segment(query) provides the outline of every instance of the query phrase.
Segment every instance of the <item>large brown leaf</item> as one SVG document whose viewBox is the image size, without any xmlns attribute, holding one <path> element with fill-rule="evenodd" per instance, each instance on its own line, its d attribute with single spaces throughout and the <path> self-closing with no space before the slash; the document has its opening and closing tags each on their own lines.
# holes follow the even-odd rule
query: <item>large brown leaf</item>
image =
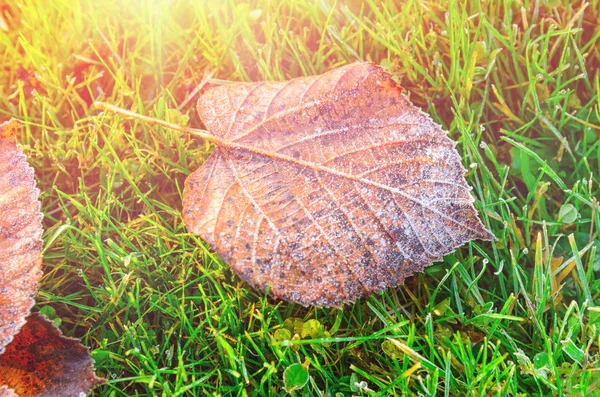
<svg viewBox="0 0 600 397">
<path fill-rule="evenodd" d="M 430 264 L 469 240 L 493 238 L 478 218 L 455 144 L 438 125 L 406 99 L 389 74 L 373 64 L 357 63 L 335 69 L 321 75 L 280 82 L 243 83 L 217 87 L 207 91 L 198 103 L 198 111 L 209 132 L 216 137 L 217 148 L 201 168 L 187 178 L 184 194 L 184 218 L 189 230 L 202 236 L 233 269 L 252 285 L 275 296 L 305 305 L 334 306 L 403 282 L 406 277 Z"/>
<path fill-rule="evenodd" d="M 22 327 L 34 303 L 33 298 L 37 292 L 39 278 L 41 277 L 41 265 L 42 231 L 40 205 L 38 200 L 39 192 L 36 186 L 33 169 L 29 166 L 24 155 L 16 144 L 15 133 L 20 123 L 14 119 L 0 125 L 0 355 Z"/>
</svg>

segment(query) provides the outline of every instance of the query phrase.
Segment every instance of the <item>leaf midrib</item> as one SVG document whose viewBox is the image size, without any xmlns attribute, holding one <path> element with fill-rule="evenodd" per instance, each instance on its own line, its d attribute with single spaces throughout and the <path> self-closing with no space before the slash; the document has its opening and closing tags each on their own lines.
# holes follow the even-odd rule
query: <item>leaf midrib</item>
<svg viewBox="0 0 600 397">
<path fill-rule="evenodd" d="M 257 154 L 261 156 L 300 165 L 316 171 L 322 172 L 382 189 L 394 194 L 397 194 L 407 199 L 416 203 L 424 208 L 457 225 L 473 232 L 479 235 L 481 231 L 466 225 L 432 207 L 404 192 L 400 189 L 385 185 L 367 178 L 353 175 L 328 167 L 315 163 L 296 158 L 279 153 L 268 151 L 262 149 L 241 144 L 229 141 L 221 141 L 218 145 L 223 149 L 236 149 L 246 151 Z M 236 180 L 243 189 L 243 181 L 237 177 Z M 231 161 L 228 156 L 224 156 L 224 160 L 227 162 Z M 449 140 L 448 136 L 443 138 Z"/>
</svg>

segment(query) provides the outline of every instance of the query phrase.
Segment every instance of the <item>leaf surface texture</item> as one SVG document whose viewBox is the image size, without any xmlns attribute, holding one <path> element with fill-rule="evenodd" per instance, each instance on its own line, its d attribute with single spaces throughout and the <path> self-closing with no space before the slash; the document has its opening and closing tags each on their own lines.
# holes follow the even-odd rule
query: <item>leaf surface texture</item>
<svg viewBox="0 0 600 397">
<path fill-rule="evenodd" d="M 493 239 L 478 218 L 455 144 L 430 117 L 411 104 L 389 74 L 371 63 L 354 63 L 319 75 L 280 82 L 240 83 L 210 88 L 198 102 L 198 111 L 209 132 L 218 138 L 217 148 L 204 164 L 187 179 L 184 194 L 184 218 L 189 230 L 200 235 L 246 281 L 271 295 L 304 305 L 335 306 L 401 283 L 406 278 L 472 239 Z"/>
</svg>

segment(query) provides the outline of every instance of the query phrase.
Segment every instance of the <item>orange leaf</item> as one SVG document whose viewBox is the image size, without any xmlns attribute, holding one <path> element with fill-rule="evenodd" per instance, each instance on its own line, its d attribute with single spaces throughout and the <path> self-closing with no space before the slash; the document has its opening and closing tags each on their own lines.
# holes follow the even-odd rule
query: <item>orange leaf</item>
<svg viewBox="0 0 600 397">
<path fill-rule="evenodd" d="M 218 147 L 203 165 L 187 179 L 184 194 L 184 219 L 189 230 L 202 236 L 241 277 L 252 285 L 275 296 L 304 305 L 334 306 L 401 283 L 404 279 L 474 238 L 490 240 L 494 236 L 485 229 L 478 218 L 455 144 L 438 125 L 406 99 L 390 75 L 371 63 L 354 63 L 320 75 L 279 82 L 244 83 L 217 87 L 207 91 L 198 103 L 198 111 Z"/>
<path fill-rule="evenodd" d="M 93 386 L 104 383 L 102 379 L 96 377 L 92 368 L 93 362 L 87 349 L 76 339 L 64 337 L 60 331 L 48 320 L 38 314 L 32 314 L 27 320 L 26 324 L 0 357 L 0 383 L 13 389 L 19 397 L 36 397 L 40 396 L 65 397 L 79 396 L 90 391 Z"/>
</svg>

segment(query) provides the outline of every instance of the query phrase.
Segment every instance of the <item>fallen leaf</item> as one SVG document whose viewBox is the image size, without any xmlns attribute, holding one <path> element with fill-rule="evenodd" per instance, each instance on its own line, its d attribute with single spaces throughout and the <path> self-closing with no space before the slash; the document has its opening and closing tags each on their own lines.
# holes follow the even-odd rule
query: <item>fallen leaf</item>
<svg viewBox="0 0 600 397">
<path fill-rule="evenodd" d="M 77 340 L 65 337 L 47 320 L 36 314 L 29 316 L 41 276 L 42 218 L 33 169 L 27 164 L 26 158 L 16 144 L 15 133 L 21 123 L 13 119 L 0 125 L 0 397 L 54 396 L 79 396 L 104 380 L 95 377 L 89 352 Z"/>
<path fill-rule="evenodd" d="M 406 278 L 472 239 L 494 239 L 478 218 L 455 144 L 431 118 L 410 103 L 388 73 L 378 66 L 368 63 L 354 63 L 320 75 L 279 82 L 243 83 L 209 89 L 198 102 L 198 111 L 217 147 L 205 163 L 186 180 L 183 201 L 183 216 L 189 230 L 200 235 L 247 282 L 271 295 L 304 305 L 335 306 L 401 283 Z"/>
<path fill-rule="evenodd" d="M 42 396 L 63 397 L 81 396 L 89 392 L 93 386 L 104 383 L 104 380 L 96 377 L 92 367 L 93 361 L 87 349 L 76 339 L 64 337 L 60 331 L 47 319 L 36 313 L 27 318 L 27 323 L 11 344 L 7 346 L 5 352 L 0 358 L 0 383 L 12 388 L 19 397 L 38 397 Z"/>
<path fill-rule="evenodd" d="M 38 282 L 41 276 L 42 216 L 38 199 L 39 193 L 35 182 L 33 169 L 29 166 L 24 155 L 16 145 L 15 134 L 20 122 L 13 119 L 0 125 L 0 354 L 23 325 L 34 303 L 33 298 L 37 292 Z"/>
</svg>

